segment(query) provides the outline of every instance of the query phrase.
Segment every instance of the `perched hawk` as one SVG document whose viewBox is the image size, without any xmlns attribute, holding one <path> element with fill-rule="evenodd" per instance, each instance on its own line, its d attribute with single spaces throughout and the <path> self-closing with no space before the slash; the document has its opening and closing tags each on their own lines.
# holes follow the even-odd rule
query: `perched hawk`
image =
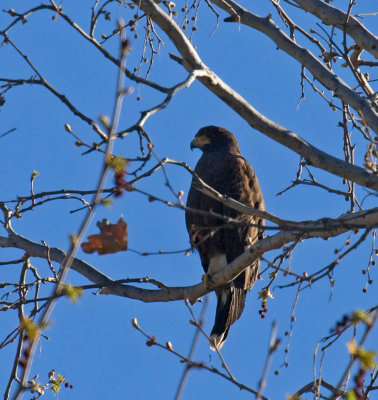
<svg viewBox="0 0 378 400">
<path fill-rule="evenodd" d="M 222 269 L 240 255 L 250 246 L 263 236 L 263 220 L 248 215 L 242 214 L 197 190 L 192 183 L 187 199 L 186 224 L 192 246 L 198 250 L 203 268 L 206 273 L 210 278 L 216 272 Z M 241 156 L 237 141 L 233 134 L 223 128 L 214 126 L 208 126 L 200 129 L 189 147 L 201 149 L 203 153 L 196 166 L 195 171 L 204 182 L 222 194 L 232 198 L 244 204 L 260 210 L 265 210 L 263 196 L 256 176 L 250 164 Z M 259 269 L 259 259 L 231 282 L 224 286 L 216 289 L 217 299 L 217 306 L 214 326 L 211 332 L 211 347 L 220 348 L 226 339 L 231 325 L 241 316 L 245 304 L 246 294 L 252 287 L 257 277 Z M 241 221 L 241 224 L 227 223 L 219 218 L 206 214 L 191 212 L 190 208 L 206 212 L 210 211 Z"/>
</svg>

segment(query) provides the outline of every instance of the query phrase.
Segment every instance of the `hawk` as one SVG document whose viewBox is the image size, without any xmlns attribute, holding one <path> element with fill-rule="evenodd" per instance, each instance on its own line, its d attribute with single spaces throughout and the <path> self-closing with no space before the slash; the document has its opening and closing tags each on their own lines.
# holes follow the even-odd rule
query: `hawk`
<svg viewBox="0 0 378 400">
<path fill-rule="evenodd" d="M 187 198 L 186 224 L 192 246 L 198 250 L 203 268 L 206 274 L 210 279 L 213 274 L 223 269 L 250 246 L 263 237 L 263 219 L 243 214 L 200 192 L 194 186 L 194 177 Z M 265 209 L 263 196 L 255 172 L 248 162 L 241 155 L 237 141 L 233 134 L 223 128 L 215 126 L 208 126 L 200 129 L 189 147 L 201 149 L 203 153 L 195 168 L 196 174 L 207 184 L 222 194 L 262 211 Z M 210 347 L 221 348 L 227 337 L 231 325 L 241 316 L 245 303 L 247 293 L 252 287 L 257 278 L 259 267 L 259 260 L 257 260 L 232 281 L 226 285 L 216 289 L 217 305 L 214 325 L 211 332 Z M 238 221 L 226 223 L 224 218 L 220 218 L 210 214 L 210 211 Z M 200 210 L 200 214 L 190 210 Z"/>
</svg>

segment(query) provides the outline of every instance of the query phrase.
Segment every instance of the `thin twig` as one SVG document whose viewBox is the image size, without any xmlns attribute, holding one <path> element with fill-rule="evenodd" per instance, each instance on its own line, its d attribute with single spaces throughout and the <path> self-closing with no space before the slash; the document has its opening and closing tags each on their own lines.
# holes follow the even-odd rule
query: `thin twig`
<svg viewBox="0 0 378 400">
<path fill-rule="evenodd" d="M 189 352 L 188 356 L 188 360 L 193 360 L 194 355 L 197 344 L 201 333 L 201 328 L 204 322 L 204 318 L 206 313 L 209 302 L 209 296 L 206 296 L 204 301 L 199 319 L 197 323 L 197 328 L 194 335 Z M 190 371 L 192 369 L 192 365 L 190 363 L 186 363 L 184 370 L 177 389 L 176 394 L 174 399 L 179 400 L 183 392 L 184 387 Z M 185 304 L 190 308 L 188 300 Z"/>
<path fill-rule="evenodd" d="M 331 400 L 335 400 L 340 397 L 339 396 L 339 392 L 344 384 L 346 379 L 349 375 L 352 367 L 354 363 L 357 359 L 356 355 L 352 354 L 350 358 L 350 360 L 338 384 L 334 393 L 331 398 Z M 362 347 L 368 337 L 368 336 L 372 330 L 378 317 L 378 312 L 375 312 L 371 319 L 371 322 L 365 324 L 365 331 L 363 335 L 358 344 L 358 347 Z"/>
<path fill-rule="evenodd" d="M 71 246 L 61 265 L 59 273 L 59 279 L 54 289 L 50 299 L 47 303 L 41 316 L 38 323 L 40 327 L 46 326 L 55 304 L 55 298 L 62 290 L 65 277 L 75 258 L 75 255 L 89 225 L 93 217 L 95 208 L 101 202 L 101 195 L 106 178 L 110 168 L 108 162 L 111 156 L 116 132 L 118 126 L 124 93 L 124 77 L 123 68 L 119 68 L 118 81 L 116 100 L 111 125 L 109 129 L 107 148 L 97 189 L 92 202 L 92 206 L 88 211 L 79 229 L 75 240 L 72 241 Z M 26 362 L 23 372 L 20 385 L 14 397 L 15 400 L 19 400 L 24 392 L 28 387 L 27 384 L 37 340 L 35 339 L 31 342 L 30 349 L 30 356 Z M 121 66 L 124 65 L 125 60 L 128 50 L 128 44 L 124 36 L 121 34 Z M 122 25 L 122 21 L 119 21 L 119 25 Z"/>
<path fill-rule="evenodd" d="M 280 343 L 280 340 L 276 338 L 277 334 L 277 324 L 275 320 L 274 319 L 272 326 L 269 342 L 268 353 L 265 362 L 261 379 L 260 380 L 258 386 L 258 392 L 256 396 L 256 400 L 257 400 L 261 399 L 263 391 L 266 385 L 267 378 L 270 366 L 274 352 L 277 350 Z"/>
</svg>

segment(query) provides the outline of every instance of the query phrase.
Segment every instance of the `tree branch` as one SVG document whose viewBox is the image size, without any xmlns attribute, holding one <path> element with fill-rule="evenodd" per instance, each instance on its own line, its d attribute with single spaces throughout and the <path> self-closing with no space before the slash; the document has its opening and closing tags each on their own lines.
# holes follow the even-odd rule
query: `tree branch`
<svg viewBox="0 0 378 400">
<path fill-rule="evenodd" d="M 292 132 L 270 120 L 256 110 L 241 96 L 225 83 L 203 63 L 192 45 L 178 26 L 156 3 L 150 0 L 146 0 L 140 3 L 141 8 L 165 31 L 183 57 L 182 64 L 190 73 L 194 70 L 203 71 L 204 76 L 198 78 L 206 87 L 226 103 L 254 128 L 294 151 L 306 159 L 308 163 L 316 167 L 323 169 L 336 175 L 353 181 L 363 186 L 378 190 L 378 177 L 361 168 L 334 157 L 316 148 Z M 378 133 L 378 118 L 365 100 L 358 97 L 359 101 L 358 109 L 363 108 L 366 112 L 365 118 L 374 128 Z M 339 85 L 333 89 L 339 91 L 341 86 Z M 342 82 L 338 77 L 335 82 Z M 132 0 L 138 5 L 138 0 Z"/>
<path fill-rule="evenodd" d="M 330 90 L 345 103 L 350 104 L 353 108 L 362 113 L 366 122 L 374 131 L 378 133 L 378 114 L 372 109 L 370 101 L 360 96 L 354 91 L 334 73 L 329 69 L 316 57 L 307 49 L 303 48 L 287 35 L 269 18 L 260 17 L 248 11 L 232 0 L 222 1 L 224 0 L 211 0 L 218 6 L 232 15 L 224 20 L 228 22 L 238 22 L 251 27 L 261 32 L 274 41 L 277 46 L 288 54 L 309 70 L 317 80 Z M 236 19 L 234 12 L 240 18 Z M 233 11 L 229 11 L 231 6 Z"/>
<path fill-rule="evenodd" d="M 355 41 L 359 47 L 368 51 L 376 58 L 378 58 L 378 38 L 359 22 L 355 17 L 351 16 L 348 19 L 346 13 L 320 0 L 294 0 L 302 9 L 313 14 L 323 21 L 325 24 L 334 26 L 343 31 L 345 30 Z"/>
<path fill-rule="evenodd" d="M 180 287 L 166 287 L 152 290 L 139 288 L 131 285 L 124 285 L 117 283 L 87 263 L 77 258 L 73 259 L 71 268 L 99 286 L 104 285 L 99 293 L 116 295 L 147 302 L 166 302 L 176 300 L 182 300 L 187 298 L 194 301 L 205 294 L 231 281 L 266 252 L 275 249 L 281 249 L 285 244 L 295 241 L 319 237 L 325 239 L 340 235 L 355 226 L 370 228 L 378 226 L 378 208 L 367 211 L 344 215 L 337 219 L 323 219 L 303 222 L 303 229 L 307 225 L 307 233 L 301 230 L 281 231 L 254 244 L 232 262 L 223 270 L 212 276 L 207 287 L 202 282 L 192 286 Z M 11 231 L 8 238 L 0 236 L 0 247 L 15 247 L 23 250 L 31 257 L 47 258 L 47 247 L 33 242 Z M 51 261 L 62 263 L 66 255 L 62 250 L 55 248 L 49 248 L 49 254 Z"/>
</svg>

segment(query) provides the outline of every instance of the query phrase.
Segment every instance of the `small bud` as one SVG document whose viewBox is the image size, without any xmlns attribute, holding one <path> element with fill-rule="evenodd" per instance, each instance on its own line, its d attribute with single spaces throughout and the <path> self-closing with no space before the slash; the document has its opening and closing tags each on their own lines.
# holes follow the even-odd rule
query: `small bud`
<svg viewBox="0 0 378 400">
<path fill-rule="evenodd" d="M 156 344 L 156 338 L 153 336 L 152 335 L 150 339 L 146 341 L 146 345 L 149 347 L 151 347 Z"/>
<path fill-rule="evenodd" d="M 35 170 L 34 169 L 31 175 L 31 178 L 30 178 L 32 182 L 39 174 L 39 172 Z"/>
<path fill-rule="evenodd" d="M 132 321 L 132 326 L 137 329 L 139 329 L 139 326 L 136 318 L 133 318 Z"/>
<path fill-rule="evenodd" d="M 171 351 L 173 351 L 173 349 L 172 345 L 170 341 L 167 341 L 166 344 L 166 348 Z"/>
<path fill-rule="evenodd" d="M 130 41 L 127 39 L 123 39 L 121 45 L 122 43 L 122 50 L 126 52 L 126 53 L 130 51 L 131 50 L 130 47 L 131 47 L 130 45 Z"/>
<path fill-rule="evenodd" d="M 72 133 L 72 131 L 70 125 L 66 123 L 64 126 L 65 130 L 70 133 Z"/>
<path fill-rule="evenodd" d="M 110 122 L 110 120 L 108 116 L 104 115 L 100 115 L 99 117 L 99 121 L 106 127 L 108 127 Z"/>
</svg>

